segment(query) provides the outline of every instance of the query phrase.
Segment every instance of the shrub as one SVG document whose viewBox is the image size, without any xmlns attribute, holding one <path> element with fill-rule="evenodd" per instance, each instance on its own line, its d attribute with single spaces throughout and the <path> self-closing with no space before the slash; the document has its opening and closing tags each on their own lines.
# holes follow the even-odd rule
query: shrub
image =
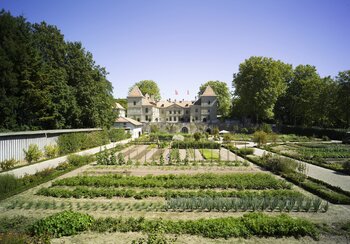
<svg viewBox="0 0 350 244">
<path fill-rule="evenodd" d="M 4 194 L 12 191 L 16 189 L 20 184 L 19 185 L 19 180 L 13 175 L 7 174 L 3 174 L 1 175 L 0 176 L 0 194 Z"/>
<path fill-rule="evenodd" d="M 267 140 L 267 133 L 263 131 L 256 131 L 255 133 L 254 131 L 253 137 L 253 141 L 257 143 L 259 147 L 260 146 L 264 144 L 266 144 Z"/>
<path fill-rule="evenodd" d="M 79 232 L 87 230 L 93 224 L 94 220 L 90 215 L 77 212 L 68 211 L 64 211 L 50 216 L 46 218 L 40 220 L 35 223 L 31 228 L 31 234 L 38 236 L 43 236 L 47 235 L 53 237 L 70 236 L 78 233 Z"/>
<path fill-rule="evenodd" d="M 76 152 L 80 150 L 82 148 L 82 144 L 84 139 L 84 137 L 83 133 L 72 133 L 68 134 L 60 135 L 58 138 L 57 143 L 59 150 L 60 155 L 64 155 L 70 153 Z"/>
<path fill-rule="evenodd" d="M 242 148 L 238 150 L 238 154 L 239 153 L 243 155 L 252 155 L 254 152 L 254 148 Z"/>
<path fill-rule="evenodd" d="M 51 145 L 46 145 L 44 148 L 45 156 L 48 158 L 53 158 L 57 156 L 59 152 L 59 149 L 57 145 L 53 145 L 49 144 Z"/>
<path fill-rule="evenodd" d="M 128 132 L 127 134 L 124 129 L 118 128 L 113 128 L 111 129 L 110 129 L 108 134 L 109 136 L 110 141 L 113 142 L 114 142 L 129 138 L 131 136 Z"/>
<path fill-rule="evenodd" d="M 350 160 L 347 160 L 347 161 L 343 163 L 343 168 L 346 172 L 350 172 Z"/>
<path fill-rule="evenodd" d="M 198 149 L 206 148 L 211 149 L 218 149 L 220 148 L 220 144 L 213 142 L 205 141 L 207 142 L 193 141 L 174 141 L 172 144 L 172 148 L 187 149 L 189 148 Z"/>
<path fill-rule="evenodd" d="M 268 154 L 264 156 L 263 155 L 262 159 L 264 163 L 267 168 L 274 172 L 286 174 L 295 173 L 298 167 L 298 163 L 295 160 L 287 158 L 275 156 L 270 155 L 272 154 Z"/>
<path fill-rule="evenodd" d="M 260 124 L 259 130 L 262 131 L 263 131 L 268 134 L 272 132 L 272 128 L 271 125 L 264 123 L 261 125 Z"/>
<path fill-rule="evenodd" d="M 93 161 L 94 157 L 90 155 L 81 155 L 71 154 L 73 155 L 69 155 L 67 158 L 68 163 L 74 166 L 80 166 L 84 165 Z"/>
<path fill-rule="evenodd" d="M 232 139 L 232 135 L 230 133 L 225 133 L 227 134 L 224 134 L 223 139 L 224 143 L 225 141 L 226 143 L 231 141 Z"/>
<path fill-rule="evenodd" d="M 42 156 L 42 152 L 39 149 L 38 145 L 34 144 L 30 144 L 28 150 L 23 150 L 25 154 L 25 159 L 30 165 L 30 163 L 38 161 Z"/>
<path fill-rule="evenodd" d="M 0 163 L 0 168 L 3 170 L 8 170 L 13 168 L 18 162 L 17 160 L 13 159 L 8 159 L 10 160 L 5 160 L 1 162 Z"/>
<path fill-rule="evenodd" d="M 193 135 L 193 136 L 195 140 L 195 141 L 199 141 L 202 137 L 202 133 L 198 132 L 195 132 Z"/>
<path fill-rule="evenodd" d="M 109 143 L 109 139 L 108 132 L 105 130 L 101 130 L 103 131 L 96 131 L 88 133 L 83 133 L 83 138 L 85 139 L 82 141 L 81 148 L 82 150 L 99 146 L 104 145 Z"/>
</svg>

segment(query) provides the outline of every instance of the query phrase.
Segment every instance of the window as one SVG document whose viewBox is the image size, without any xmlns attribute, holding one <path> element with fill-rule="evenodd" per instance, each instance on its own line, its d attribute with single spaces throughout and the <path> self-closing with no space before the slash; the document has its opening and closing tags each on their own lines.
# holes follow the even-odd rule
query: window
<svg viewBox="0 0 350 244">
<path fill-rule="evenodd" d="M 169 117 L 169 121 L 172 121 L 172 117 Z"/>
<path fill-rule="evenodd" d="M 179 114 L 182 112 L 179 110 L 178 113 Z"/>
<path fill-rule="evenodd" d="M 196 114 L 198 111 L 198 109 L 195 109 Z"/>
<path fill-rule="evenodd" d="M 169 111 L 169 114 L 172 114 L 172 111 Z"/>
<path fill-rule="evenodd" d="M 198 121 L 198 117 L 195 117 L 195 120 Z"/>
<path fill-rule="evenodd" d="M 148 121 L 148 115 L 146 115 L 145 118 L 146 121 Z"/>
<path fill-rule="evenodd" d="M 209 99 L 208 104 L 209 106 L 211 102 L 211 101 Z"/>
<path fill-rule="evenodd" d="M 136 101 L 133 101 L 133 105 L 136 106 Z"/>
<path fill-rule="evenodd" d="M 148 113 L 148 108 L 145 108 L 145 113 Z"/>
<path fill-rule="evenodd" d="M 189 114 L 189 112 L 190 111 L 186 110 L 186 114 Z"/>
<path fill-rule="evenodd" d="M 137 121 L 140 122 L 140 118 L 137 118 Z"/>
<path fill-rule="evenodd" d="M 208 109 L 208 113 L 210 113 L 210 109 Z"/>
</svg>

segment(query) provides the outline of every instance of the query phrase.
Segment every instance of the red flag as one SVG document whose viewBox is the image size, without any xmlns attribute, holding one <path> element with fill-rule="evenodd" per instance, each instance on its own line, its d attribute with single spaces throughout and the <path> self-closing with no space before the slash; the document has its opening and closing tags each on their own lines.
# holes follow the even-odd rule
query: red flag
<svg viewBox="0 0 350 244">
<path fill-rule="evenodd" d="M 175 91 L 175 95 L 178 95 L 178 91 L 176 89 Z"/>
</svg>

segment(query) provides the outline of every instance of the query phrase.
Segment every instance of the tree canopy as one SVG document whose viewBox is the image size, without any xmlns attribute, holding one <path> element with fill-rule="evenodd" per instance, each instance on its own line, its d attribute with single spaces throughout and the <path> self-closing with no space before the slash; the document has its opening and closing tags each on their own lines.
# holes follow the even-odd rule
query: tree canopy
<svg viewBox="0 0 350 244">
<path fill-rule="evenodd" d="M 222 82 L 217 80 L 215 81 L 209 81 L 201 85 L 200 88 L 198 95 L 200 96 L 204 91 L 207 86 L 210 85 L 218 97 L 217 96 L 218 102 L 218 113 L 225 117 L 226 117 L 230 114 L 231 108 L 231 95 L 228 87 L 226 82 Z"/>
<path fill-rule="evenodd" d="M 241 113 L 254 119 L 259 123 L 259 119 L 272 119 L 274 116 L 274 107 L 278 97 L 284 93 L 292 76 L 292 66 L 279 61 L 274 60 L 271 58 L 252 56 L 239 65 L 239 72 L 233 75 L 233 85 L 235 97 L 235 108 L 239 109 Z"/>
<path fill-rule="evenodd" d="M 3 9 L 0 13 L 0 123 L 0 130 L 14 130 L 76 128 L 110 126 L 115 118 L 113 111 L 112 85 L 106 78 L 107 73 L 105 69 L 95 64 L 91 53 L 87 52 L 80 42 L 67 42 L 57 27 L 44 23 L 28 23 L 23 16 L 14 17 Z"/>
<path fill-rule="evenodd" d="M 136 83 L 131 87 L 130 87 L 129 91 L 131 91 L 131 90 L 134 86 L 138 86 L 143 95 L 145 95 L 147 94 L 154 97 L 155 100 L 160 100 L 161 98 L 160 91 L 158 86 L 156 82 L 152 80 L 143 80 Z"/>
</svg>

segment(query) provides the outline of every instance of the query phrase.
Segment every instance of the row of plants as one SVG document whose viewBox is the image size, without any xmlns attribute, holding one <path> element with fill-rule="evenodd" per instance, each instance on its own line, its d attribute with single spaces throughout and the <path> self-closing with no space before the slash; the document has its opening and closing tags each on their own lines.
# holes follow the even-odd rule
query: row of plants
<svg viewBox="0 0 350 244">
<path fill-rule="evenodd" d="M 304 174 L 300 172 L 287 170 L 290 169 L 289 165 L 284 166 L 280 166 L 287 169 L 286 172 L 280 171 L 279 174 L 287 180 L 318 196 L 332 203 L 337 204 L 350 204 L 350 199 L 349 192 L 342 190 L 341 188 L 332 186 L 322 181 L 315 179 L 311 177 L 308 177 Z M 252 157 L 248 159 L 256 164 L 265 168 L 270 169 L 266 161 L 262 160 L 257 157 Z"/>
<path fill-rule="evenodd" d="M 4 174 L 0 175 L 0 200 L 4 199 L 22 192 L 33 187 L 53 179 L 68 172 L 77 168 L 83 165 L 91 162 L 94 160 L 94 156 L 88 156 L 70 155 L 67 160 L 67 162 L 61 164 L 55 168 L 48 168 L 38 172 L 32 175 L 26 175 L 21 178 L 17 178 L 11 174 Z"/>
<path fill-rule="evenodd" d="M 107 144 L 111 142 L 119 141 L 125 139 L 130 138 L 130 133 L 125 133 L 124 129 L 113 128 L 109 130 L 96 131 L 87 133 L 85 132 L 64 134 L 59 136 L 57 141 L 57 145 L 50 144 L 45 146 L 43 150 L 40 150 L 37 144 L 30 144 L 27 150 L 23 150 L 25 157 L 25 159 L 29 164 L 37 162 L 41 160 L 51 159 L 59 156 L 64 155 L 86 149 L 103 145 Z M 0 162 L 0 169 L 3 171 L 7 171 L 21 166 L 19 161 L 14 159 L 8 159 Z"/>
<path fill-rule="evenodd" d="M 95 132 L 85 133 L 75 133 L 65 134 L 58 137 L 57 146 L 58 144 L 60 155 L 63 155 L 94 147 L 101 146 L 109 143 L 110 142 L 114 142 L 129 138 L 132 136 L 128 133 L 126 133 L 124 129 L 117 128 L 113 128 L 109 130 L 104 130 Z"/>
<path fill-rule="evenodd" d="M 279 154 L 284 156 L 303 161 L 319 166 L 333 170 L 345 173 L 350 173 L 350 158 L 349 156 L 349 160 L 342 163 L 340 162 L 333 162 L 331 163 L 327 161 L 328 157 L 332 157 L 332 155 L 327 155 L 327 153 L 325 152 L 321 152 L 318 154 L 312 155 L 311 153 L 307 153 L 307 155 L 304 155 L 302 151 L 298 151 L 301 150 L 305 150 L 299 148 L 299 150 L 295 147 L 299 147 L 296 145 L 291 145 L 293 144 L 289 145 L 288 146 L 288 147 L 292 147 L 293 152 L 297 152 L 297 154 L 295 153 L 281 152 L 280 150 L 276 150 L 273 146 L 269 145 L 264 147 L 265 150 Z M 333 156 L 337 154 L 337 152 L 333 153 L 332 152 Z M 319 155 L 322 154 L 324 155 L 321 157 L 316 155 Z M 335 157 L 341 158 L 341 156 L 339 155 Z"/>
<path fill-rule="evenodd" d="M 236 198 L 220 197 L 210 197 L 172 198 L 167 201 L 165 208 L 169 211 L 219 211 L 227 212 L 228 211 L 262 211 L 297 212 L 303 211 L 306 212 L 316 212 L 320 211 L 327 212 L 329 207 L 328 202 L 322 204 L 322 200 L 319 198 L 312 199 L 303 197 L 259 197 L 251 196 L 249 197 Z"/>
<path fill-rule="evenodd" d="M 259 190 L 268 189 L 290 189 L 291 185 L 284 180 L 277 179 L 272 175 L 264 173 L 243 173 L 221 174 L 205 173 L 207 174 L 183 175 L 158 175 L 156 176 L 150 175 L 142 177 L 134 176 L 113 175 L 93 176 L 78 176 L 57 180 L 52 183 L 53 186 L 85 186 L 108 187 L 153 187 L 176 188 L 205 189 L 206 188 L 221 188 L 226 189 L 230 188 L 241 189 L 255 189 Z"/>
<path fill-rule="evenodd" d="M 163 202 L 144 201 L 132 202 L 105 202 L 107 203 L 99 202 L 90 202 L 88 201 L 83 203 L 78 201 L 79 202 L 53 201 L 39 200 L 37 201 L 21 200 L 17 200 L 9 203 L 6 207 L 7 210 L 16 210 L 14 209 L 23 210 L 62 210 L 91 211 L 129 211 L 164 212 L 165 210 Z"/>
<path fill-rule="evenodd" d="M 277 237 L 288 236 L 293 236 L 297 237 L 304 236 L 309 236 L 317 240 L 319 235 L 317 228 L 312 222 L 301 218 L 293 218 L 285 214 L 275 216 L 271 216 L 261 213 L 250 213 L 237 218 L 232 217 L 209 219 L 187 220 L 169 220 L 159 219 L 131 218 L 103 218 L 95 219 L 90 215 L 77 212 L 65 211 L 50 216 L 40 220 L 33 224 L 30 230 L 30 234 L 35 236 L 50 237 L 57 237 L 73 235 L 87 230 L 99 232 L 134 232 L 149 231 L 157 227 L 162 226 L 164 233 L 171 234 L 184 234 L 197 235 L 210 238 L 220 238 L 241 237 L 248 238 L 252 236 Z"/>
<path fill-rule="evenodd" d="M 141 199 L 151 197 L 163 197 L 167 199 L 178 197 L 240 197 L 238 198 L 247 197 L 289 197 L 298 198 L 304 196 L 299 192 L 288 190 L 264 190 L 254 191 L 244 190 L 240 191 L 232 190 L 219 191 L 211 190 L 201 190 L 197 191 L 181 190 L 168 190 L 160 188 L 150 189 L 115 188 L 111 187 L 93 187 L 79 186 L 72 189 L 58 187 L 40 188 L 36 194 L 46 196 L 62 198 L 91 198 L 104 197 L 108 198 L 117 197 Z"/>
<path fill-rule="evenodd" d="M 215 142 L 205 141 L 174 141 L 171 146 L 172 148 L 185 149 L 191 148 L 196 149 L 201 149 L 205 148 L 210 149 L 218 149 L 220 148 L 220 144 Z"/>
<path fill-rule="evenodd" d="M 305 165 L 301 163 L 297 163 L 293 160 L 276 156 L 272 158 L 272 155 L 267 154 L 263 158 L 247 156 L 237 153 L 241 156 L 255 164 L 267 169 L 272 170 L 280 175 L 287 180 L 318 196 L 332 203 L 337 204 L 350 204 L 350 199 L 349 192 L 343 190 L 339 187 L 335 187 L 322 181 L 306 176 L 305 172 L 307 169 Z M 229 145 L 224 145 L 228 149 L 233 151 L 237 150 L 233 146 Z M 274 162 L 278 164 L 274 164 Z"/>
</svg>

